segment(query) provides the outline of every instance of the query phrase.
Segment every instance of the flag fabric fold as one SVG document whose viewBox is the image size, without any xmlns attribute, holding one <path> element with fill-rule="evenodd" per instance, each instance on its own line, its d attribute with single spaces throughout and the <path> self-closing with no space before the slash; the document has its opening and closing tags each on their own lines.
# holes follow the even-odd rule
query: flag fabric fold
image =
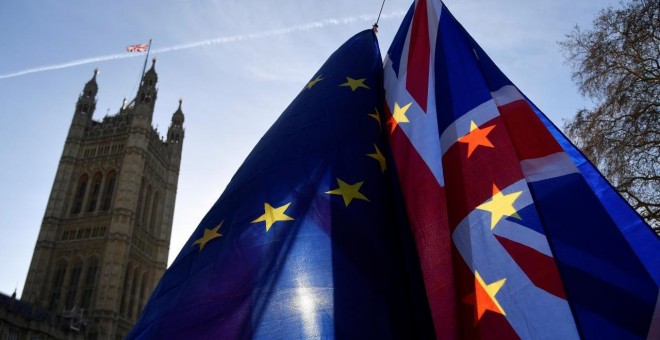
<svg viewBox="0 0 660 340">
<path fill-rule="evenodd" d="M 584 157 L 534 105 L 509 81 L 439 0 L 416 0 L 405 18 L 388 52 L 385 63 L 384 80 L 389 140 L 417 248 L 436 333 L 439 338 L 509 338 L 558 339 L 653 338 L 658 336 L 658 286 L 660 282 L 660 240 Z"/>
<path fill-rule="evenodd" d="M 375 35 L 371 30 L 357 34 L 335 52 L 308 83 L 252 151 L 160 281 L 128 338 L 428 338 L 631 339 L 660 338 L 660 239 L 591 164 L 528 98 L 505 76 L 439 0 L 416 0 L 404 19 L 382 64 Z"/>
<path fill-rule="evenodd" d="M 277 338 L 382 338 L 427 337 L 433 333 L 413 243 L 406 228 L 400 228 L 393 214 L 395 210 L 382 117 L 382 62 L 375 34 L 370 30 L 355 35 L 336 51 L 312 78 L 251 152 L 218 200 L 203 219 L 171 266 L 167 269 L 128 339 Z"/>
</svg>

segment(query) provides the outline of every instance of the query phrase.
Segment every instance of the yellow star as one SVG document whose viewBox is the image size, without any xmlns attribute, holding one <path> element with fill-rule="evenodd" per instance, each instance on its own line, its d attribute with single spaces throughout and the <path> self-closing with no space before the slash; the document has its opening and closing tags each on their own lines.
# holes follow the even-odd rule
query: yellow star
<svg viewBox="0 0 660 340">
<path fill-rule="evenodd" d="M 348 86 L 350 87 L 352 91 L 354 91 L 358 88 L 362 87 L 363 88 L 370 89 L 367 85 L 363 84 L 366 78 L 357 79 L 354 79 L 350 77 L 346 77 L 347 81 L 347 82 L 340 85 L 338 86 Z"/>
<path fill-rule="evenodd" d="M 374 145 L 375 151 L 376 152 L 371 154 L 367 154 L 367 156 L 376 160 L 379 162 L 380 167 L 382 174 L 386 169 L 386 162 L 385 158 L 375 143 Z"/>
<path fill-rule="evenodd" d="M 409 121 L 406 115 L 407 110 L 408 110 L 412 103 L 412 102 L 409 103 L 401 108 L 397 102 L 395 102 L 394 111 L 388 123 L 391 124 L 391 131 L 389 132 L 393 132 L 397 125 L 397 124 L 402 123 L 409 123 Z"/>
<path fill-rule="evenodd" d="M 310 89 L 316 84 L 322 80 L 323 80 L 322 75 L 319 75 L 314 79 L 308 82 L 306 86 L 307 89 Z"/>
<path fill-rule="evenodd" d="M 481 129 L 472 121 L 471 122 L 470 132 L 466 135 L 458 139 L 458 142 L 464 143 L 468 143 L 468 159 L 474 151 L 478 146 L 483 146 L 487 147 L 494 148 L 493 144 L 487 137 L 490 132 L 494 129 L 495 125 L 494 125 Z"/>
<path fill-rule="evenodd" d="M 337 181 L 340 188 L 325 192 L 329 194 L 341 195 L 343 199 L 346 206 L 350 204 L 353 199 L 359 199 L 364 200 L 369 202 L 368 198 L 363 195 L 363 194 L 359 192 L 360 187 L 363 185 L 364 181 L 359 182 L 354 184 L 348 184 L 337 177 Z"/>
<path fill-rule="evenodd" d="M 491 212 L 491 230 L 493 230 L 496 224 L 504 217 L 513 217 L 518 219 L 522 219 L 517 212 L 516 208 L 513 205 L 516 200 L 522 193 L 521 191 L 505 195 L 499 190 L 495 184 L 493 184 L 493 196 L 489 201 L 478 206 L 477 209 L 483 210 Z"/>
<path fill-rule="evenodd" d="M 265 213 L 258 218 L 251 222 L 256 223 L 260 222 L 265 221 L 266 225 L 266 232 L 268 232 L 270 228 L 275 222 L 282 221 L 289 221 L 295 219 L 289 216 L 284 213 L 291 203 L 291 202 L 277 208 L 273 208 L 270 204 L 264 202 L 264 207 Z"/>
<path fill-rule="evenodd" d="M 378 123 L 380 129 L 381 127 L 381 123 L 380 114 L 377 108 L 375 108 L 375 113 L 369 114 L 367 115 L 369 116 L 376 120 Z"/>
<path fill-rule="evenodd" d="M 218 225 L 212 229 L 205 228 L 203 236 L 195 241 L 193 245 L 199 244 L 199 251 L 201 251 L 208 242 L 216 238 L 224 236 L 222 234 L 218 233 L 218 231 L 221 227 L 224 221 L 223 221 Z"/>
<path fill-rule="evenodd" d="M 410 106 L 411 106 L 412 102 L 407 104 L 402 107 L 401 108 L 397 102 L 395 102 L 395 106 L 393 116 L 397 123 L 408 123 L 409 121 L 406 115 L 405 115 Z"/>
<path fill-rule="evenodd" d="M 506 278 L 497 281 L 487 285 L 483 279 L 477 271 L 475 271 L 475 292 L 466 297 L 463 302 L 474 304 L 476 308 L 477 316 L 477 321 L 481 319 L 485 312 L 489 310 L 503 315 L 507 315 L 501 306 L 495 296 L 505 283 Z"/>
</svg>

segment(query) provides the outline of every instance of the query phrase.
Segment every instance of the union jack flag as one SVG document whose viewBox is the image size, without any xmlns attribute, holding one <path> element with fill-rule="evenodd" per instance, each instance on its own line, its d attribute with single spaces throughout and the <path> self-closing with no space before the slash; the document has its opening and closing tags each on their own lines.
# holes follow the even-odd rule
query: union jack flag
<svg viewBox="0 0 660 340">
<path fill-rule="evenodd" d="M 388 52 L 384 67 L 385 107 L 393 157 L 416 244 L 437 338 L 499 338 L 558 339 L 657 338 L 660 333 L 660 310 L 658 287 L 660 280 L 660 242 L 650 229 L 621 198 L 586 159 L 498 68 L 439 0 L 416 0 L 403 22 Z"/>
<path fill-rule="evenodd" d="M 126 51 L 129 52 L 146 52 L 148 49 L 148 44 L 136 44 L 138 45 L 133 45 L 127 46 Z"/>
</svg>

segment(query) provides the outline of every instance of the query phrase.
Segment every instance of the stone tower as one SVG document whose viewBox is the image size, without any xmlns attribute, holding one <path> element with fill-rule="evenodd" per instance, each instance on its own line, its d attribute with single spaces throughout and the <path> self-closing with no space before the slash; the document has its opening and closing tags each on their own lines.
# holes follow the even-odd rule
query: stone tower
<svg viewBox="0 0 660 340">
<path fill-rule="evenodd" d="M 135 99 L 122 107 L 116 115 L 104 117 L 101 122 L 91 119 L 95 110 L 98 87 L 96 80 L 97 72 L 86 84 L 78 99 L 45 213 L 22 295 L 22 300 L 47 309 L 63 319 L 71 318 L 71 324 L 81 326 L 79 336 L 92 339 L 120 339 L 128 333 L 166 267 L 167 262 L 184 133 L 181 99 L 164 139 L 151 125 L 157 93 L 157 76 L 154 60 L 150 69 L 145 73 Z"/>
</svg>

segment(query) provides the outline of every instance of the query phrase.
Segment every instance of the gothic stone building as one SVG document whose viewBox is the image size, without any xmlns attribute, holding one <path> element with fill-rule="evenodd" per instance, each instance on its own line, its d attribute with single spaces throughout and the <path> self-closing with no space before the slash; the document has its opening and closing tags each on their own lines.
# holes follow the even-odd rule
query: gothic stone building
<svg viewBox="0 0 660 340">
<path fill-rule="evenodd" d="M 157 94 L 155 60 L 150 69 L 145 73 L 135 99 L 129 105 L 124 105 L 116 115 L 104 117 L 102 121 L 93 120 L 98 89 L 96 75 L 86 83 L 78 99 L 32 258 L 21 301 L 49 311 L 56 318 L 70 318 L 72 327 L 80 332 L 75 336 L 90 339 L 120 339 L 128 333 L 162 274 L 166 269 L 184 133 L 181 103 L 172 117 L 165 139 L 151 126 Z"/>
</svg>

